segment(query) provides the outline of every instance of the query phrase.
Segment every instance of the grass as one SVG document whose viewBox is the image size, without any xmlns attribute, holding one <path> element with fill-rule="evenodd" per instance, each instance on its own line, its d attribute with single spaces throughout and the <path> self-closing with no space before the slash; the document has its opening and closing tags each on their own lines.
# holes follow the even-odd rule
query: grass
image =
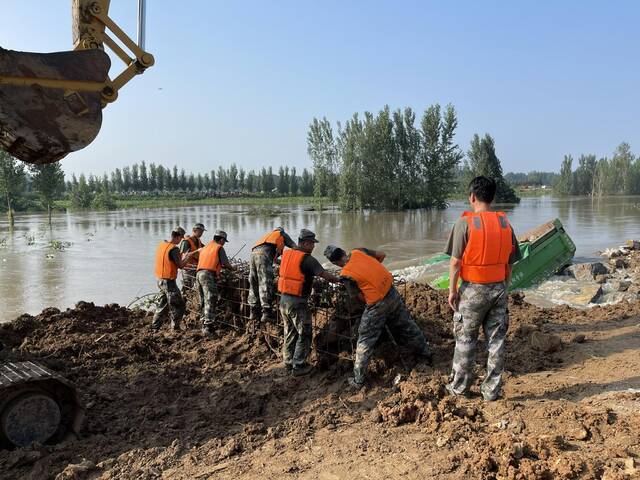
<svg viewBox="0 0 640 480">
<path fill-rule="evenodd" d="M 299 196 L 291 197 L 237 197 L 215 198 L 190 198 L 187 196 L 170 196 L 140 197 L 126 197 L 114 196 L 117 209 L 144 208 L 158 208 L 182 206 L 221 205 L 246 205 L 259 206 L 282 205 L 305 204 L 312 204 L 318 202 L 318 198 L 312 197 Z M 70 202 L 67 200 L 61 200 L 56 202 L 56 206 L 67 209 L 70 209 Z"/>
</svg>

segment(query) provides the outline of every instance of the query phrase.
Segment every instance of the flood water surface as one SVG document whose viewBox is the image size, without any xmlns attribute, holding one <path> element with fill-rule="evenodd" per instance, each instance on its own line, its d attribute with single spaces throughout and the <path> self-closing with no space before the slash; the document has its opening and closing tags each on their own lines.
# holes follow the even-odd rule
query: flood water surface
<svg viewBox="0 0 640 480">
<path fill-rule="evenodd" d="M 327 244 L 333 243 L 346 249 L 363 246 L 385 250 L 388 268 L 399 269 L 421 264 L 424 259 L 442 250 L 454 222 L 466 207 L 462 202 L 457 202 L 445 211 L 434 211 L 341 213 L 337 210 L 310 211 L 306 205 L 277 207 L 280 211 L 265 215 L 256 214 L 252 207 L 226 205 L 58 214 L 54 215 L 52 229 L 48 227 L 45 215 L 18 215 L 14 231 L 9 231 L 6 221 L 0 222 L 0 322 L 10 320 L 23 313 L 34 314 L 49 306 L 67 308 L 82 300 L 103 304 L 108 303 L 129 304 L 136 296 L 156 290 L 153 274 L 155 248 L 160 240 L 167 238 L 174 225 L 181 225 L 188 231 L 195 222 L 206 224 L 205 241 L 210 240 L 215 229 L 224 229 L 228 234 L 227 254 L 246 260 L 254 242 L 267 231 L 281 225 L 295 238 L 302 227 L 314 230 L 320 241 L 313 254 L 325 263 L 321 253 Z M 595 258 L 599 250 L 623 243 L 626 239 L 640 236 L 640 197 L 611 197 L 602 199 L 538 197 L 523 199 L 519 206 L 505 208 L 517 234 L 555 218 L 560 219 L 577 246 L 576 256 L 580 259 Z"/>
</svg>

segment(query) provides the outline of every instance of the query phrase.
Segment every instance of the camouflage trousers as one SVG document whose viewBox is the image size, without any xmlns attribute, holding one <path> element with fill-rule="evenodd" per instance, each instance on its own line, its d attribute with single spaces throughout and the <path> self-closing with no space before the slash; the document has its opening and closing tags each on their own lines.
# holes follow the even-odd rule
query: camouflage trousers
<svg viewBox="0 0 640 480">
<path fill-rule="evenodd" d="M 208 326 L 212 326 L 215 322 L 215 317 L 218 300 L 218 295 L 215 272 L 207 270 L 201 270 L 197 272 L 197 286 L 200 298 L 200 315 L 203 327 Z"/>
<path fill-rule="evenodd" d="M 386 296 L 378 302 L 365 308 L 360 321 L 354 366 L 354 380 L 360 384 L 364 382 L 367 367 L 374 350 L 375 345 L 386 325 L 392 330 L 397 341 L 413 349 L 420 356 L 430 356 L 429 348 L 423 333 L 412 318 L 396 288 L 392 287 Z"/>
<path fill-rule="evenodd" d="M 307 362 L 311 348 L 312 338 L 312 324 L 311 315 L 307 303 L 307 298 L 303 297 L 298 297 L 285 294 L 281 296 L 280 305 L 280 311 L 284 321 L 284 333 L 283 360 L 285 365 L 295 368 L 300 368 Z"/>
<path fill-rule="evenodd" d="M 482 326 L 487 343 L 488 356 L 486 376 L 481 386 L 481 393 L 486 400 L 494 400 L 499 396 L 501 388 L 501 376 L 504 369 L 505 345 L 509 321 L 508 314 L 507 291 L 504 283 L 480 284 L 463 282 L 459 290 L 460 298 L 458 310 L 454 315 L 453 322 L 454 337 L 456 341 L 452 369 L 450 386 L 455 394 L 467 394 L 474 379 L 474 368 L 479 330 Z"/>
<path fill-rule="evenodd" d="M 160 290 L 160 296 L 156 303 L 156 308 L 153 319 L 152 328 L 158 330 L 165 321 L 167 317 L 170 317 L 173 329 L 179 329 L 181 320 L 185 312 L 185 304 L 182 296 L 178 288 L 175 280 L 158 280 L 158 287 Z"/>
<path fill-rule="evenodd" d="M 262 308 L 271 309 L 273 304 L 274 294 L 273 282 L 274 280 L 273 261 L 269 256 L 259 249 L 252 251 L 250 258 L 249 291 L 248 302 L 252 310 L 258 311 Z"/>
<path fill-rule="evenodd" d="M 188 269 L 184 268 L 186 269 L 182 269 L 182 294 L 187 295 L 195 287 L 196 275 L 196 269 Z"/>
</svg>

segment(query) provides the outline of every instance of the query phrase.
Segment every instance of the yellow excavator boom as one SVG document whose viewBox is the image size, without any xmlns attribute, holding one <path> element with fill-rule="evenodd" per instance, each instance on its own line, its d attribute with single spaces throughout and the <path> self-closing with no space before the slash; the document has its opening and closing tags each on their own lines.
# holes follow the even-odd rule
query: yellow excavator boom
<svg viewBox="0 0 640 480">
<path fill-rule="evenodd" d="M 102 121 L 102 109 L 117 99 L 119 90 L 133 78 L 154 64 L 154 57 L 144 50 L 144 31 L 145 1 L 139 0 L 139 36 L 137 44 L 108 15 L 110 0 L 72 0 L 73 35 L 74 51 L 52 53 L 35 53 L 6 50 L 0 47 L 0 147 L 25 162 L 42 164 L 59 160 L 71 152 L 84 148 L 94 140 L 100 129 Z M 109 77 L 111 62 L 104 50 L 105 45 L 125 64 L 124 69 L 114 78 Z"/>
</svg>

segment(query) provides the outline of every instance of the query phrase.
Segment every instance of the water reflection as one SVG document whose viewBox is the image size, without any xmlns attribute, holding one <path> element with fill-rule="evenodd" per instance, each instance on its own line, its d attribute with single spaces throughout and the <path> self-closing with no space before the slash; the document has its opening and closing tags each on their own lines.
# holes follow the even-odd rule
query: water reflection
<svg viewBox="0 0 640 480">
<path fill-rule="evenodd" d="M 188 232 L 197 221 L 206 224 L 205 240 L 210 240 L 215 229 L 227 230 L 230 240 L 227 251 L 233 255 L 244 243 L 248 244 L 237 257 L 246 259 L 255 240 L 275 226 L 284 226 L 295 238 L 300 228 L 311 228 L 321 240 L 314 253 L 321 261 L 323 248 L 331 242 L 347 248 L 365 246 L 386 250 L 391 269 L 414 265 L 442 249 L 452 225 L 467 206 L 460 201 L 444 211 L 429 211 L 342 213 L 336 210 L 311 211 L 305 206 L 283 207 L 273 216 L 250 215 L 250 206 L 207 206 L 64 214 L 53 215 L 53 231 L 47 230 L 45 215 L 26 215 L 17 217 L 14 231 L 9 233 L 6 221 L 0 221 L 0 238 L 6 238 L 6 246 L 0 250 L 0 321 L 6 321 L 24 312 L 36 313 L 46 306 L 69 307 L 79 300 L 94 301 L 101 304 L 113 302 L 128 303 L 136 294 L 154 291 L 153 256 L 158 240 L 167 238 L 173 226 L 182 225 Z M 597 250 L 619 244 L 628 238 L 637 237 L 640 217 L 640 197 L 610 197 L 601 199 L 540 197 L 524 199 L 520 205 L 506 209 L 518 234 L 554 218 L 560 218 L 577 245 L 578 257 L 593 257 Z M 50 240 L 69 241 L 74 244 L 64 252 L 50 250 Z M 24 237 L 35 238 L 34 246 Z"/>
</svg>

